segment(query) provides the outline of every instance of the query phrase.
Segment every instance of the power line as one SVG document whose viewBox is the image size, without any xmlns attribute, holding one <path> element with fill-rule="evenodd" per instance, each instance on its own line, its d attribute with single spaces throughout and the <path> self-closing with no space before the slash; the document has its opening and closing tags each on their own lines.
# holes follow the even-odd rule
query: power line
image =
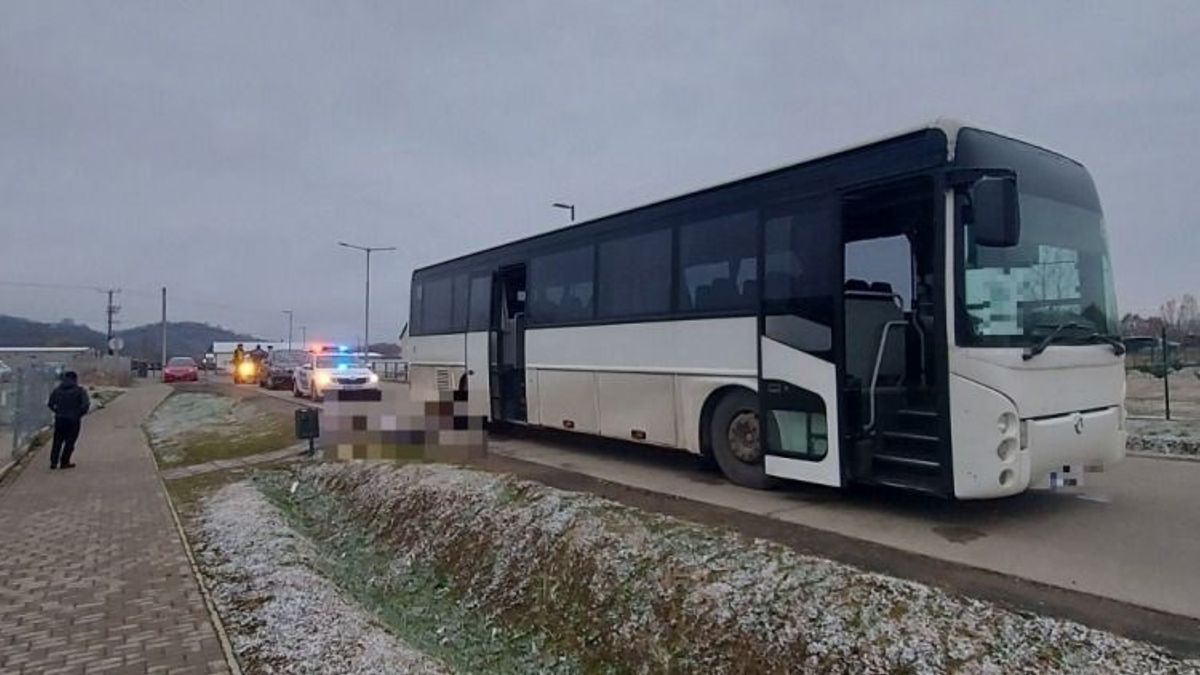
<svg viewBox="0 0 1200 675">
<path fill-rule="evenodd" d="M 86 290 L 105 293 L 108 289 L 102 287 L 82 285 L 33 282 L 24 282 L 18 281 L 0 280 L 0 286 L 39 288 L 65 290 Z"/>
</svg>

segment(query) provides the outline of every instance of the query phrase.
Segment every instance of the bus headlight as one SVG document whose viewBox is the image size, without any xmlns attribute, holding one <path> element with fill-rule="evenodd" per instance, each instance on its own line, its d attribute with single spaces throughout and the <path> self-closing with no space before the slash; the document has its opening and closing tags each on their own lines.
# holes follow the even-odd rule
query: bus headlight
<svg viewBox="0 0 1200 675">
<path fill-rule="evenodd" d="M 997 450 L 997 454 L 1002 462 L 1009 463 L 1015 456 L 1017 451 L 1018 443 L 1017 439 L 1010 437 L 1002 440 Z"/>
</svg>

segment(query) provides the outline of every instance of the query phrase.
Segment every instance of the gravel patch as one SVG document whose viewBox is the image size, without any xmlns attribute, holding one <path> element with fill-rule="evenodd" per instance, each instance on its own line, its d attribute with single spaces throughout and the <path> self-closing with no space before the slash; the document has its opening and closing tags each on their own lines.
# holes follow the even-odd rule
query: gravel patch
<svg viewBox="0 0 1200 675">
<path fill-rule="evenodd" d="M 404 576 L 414 564 L 434 565 L 452 580 L 461 602 L 498 621 L 548 634 L 557 646 L 575 653 L 594 668 L 652 672 L 883 672 L 1056 673 L 1200 672 L 1200 662 L 1179 660 L 1156 648 L 1071 622 L 1023 613 L 796 552 L 776 544 L 641 511 L 590 495 L 562 491 L 531 482 L 465 469 L 437 465 L 383 466 L 325 463 L 298 472 L 305 490 L 334 494 L 396 557 L 391 573 Z"/>
<path fill-rule="evenodd" d="M 230 484 L 203 500 L 195 524 L 198 529 L 197 557 L 211 585 L 221 616 L 230 628 L 230 638 L 239 659 L 250 673 L 297 673 L 365 675 L 380 673 L 449 673 L 442 664 L 405 644 L 381 626 L 361 608 L 345 600 L 333 584 L 312 569 L 316 555 L 310 542 L 294 533 L 277 510 L 249 482 Z"/>
<path fill-rule="evenodd" d="M 1144 452 L 1177 456 L 1200 457 L 1200 419 L 1181 420 L 1149 419 L 1130 418 L 1127 421 L 1128 433 L 1126 449 L 1135 452 Z"/>
</svg>

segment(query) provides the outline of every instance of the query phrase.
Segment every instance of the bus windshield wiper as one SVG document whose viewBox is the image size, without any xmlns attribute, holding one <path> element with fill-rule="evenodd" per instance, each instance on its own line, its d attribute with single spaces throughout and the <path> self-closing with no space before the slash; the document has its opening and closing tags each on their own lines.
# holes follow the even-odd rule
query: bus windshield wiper
<svg viewBox="0 0 1200 675">
<path fill-rule="evenodd" d="M 1060 324 L 1053 326 L 1053 330 L 1037 344 L 1027 348 L 1022 355 L 1022 359 L 1026 361 L 1030 360 L 1040 354 L 1061 334 L 1065 331 L 1071 329 L 1088 329 L 1081 324 L 1074 322 L 1065 322 Z"/>
<path fill-rule="evenodd" d="M 1042 353 L 1064 332 L 1068 330 L 1093 330 L 1082 338 L 1086 342 L 1100 341 L 1111 345 L 1115 355 L 1123 355 L 1126 351 L 1124 343 L 1116 336 L 1098 332 L 1085 325 L 1075 322 L 1066 322 L 1052 326 L 1053 330 L 1037 344 L 1026 349 L 1022 355 L 1023 360 L 1027 361 Z"/>
<path fill-rule="evenodd" d="M 1114 355 L 1120 356 L 1125 354 L 1127 350 L 1125 345 L 1119 336 L 1097 332 L 1093 332 L 1085 338 L 1089 341 L 1098 341 L 1106 343 L 1112 346 Z"/>
</svg>

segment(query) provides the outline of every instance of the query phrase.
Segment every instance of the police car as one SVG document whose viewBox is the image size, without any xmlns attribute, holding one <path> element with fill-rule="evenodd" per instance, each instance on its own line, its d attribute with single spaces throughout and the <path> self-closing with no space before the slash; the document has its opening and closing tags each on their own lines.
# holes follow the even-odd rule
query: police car
<svg viewBox="0 0 1200 675">
<path fill-rule="evenodd" d="M 380 400 L 379 378 L 366 364 L 360 355 L 351 353 L 344 347 L 323 347 L 309 352 L 308 360 L 293 371 L 293 396 L 304 397 L 321 402 L 327 393 L 337 391 L 339 399 Z"/>
</svg>

